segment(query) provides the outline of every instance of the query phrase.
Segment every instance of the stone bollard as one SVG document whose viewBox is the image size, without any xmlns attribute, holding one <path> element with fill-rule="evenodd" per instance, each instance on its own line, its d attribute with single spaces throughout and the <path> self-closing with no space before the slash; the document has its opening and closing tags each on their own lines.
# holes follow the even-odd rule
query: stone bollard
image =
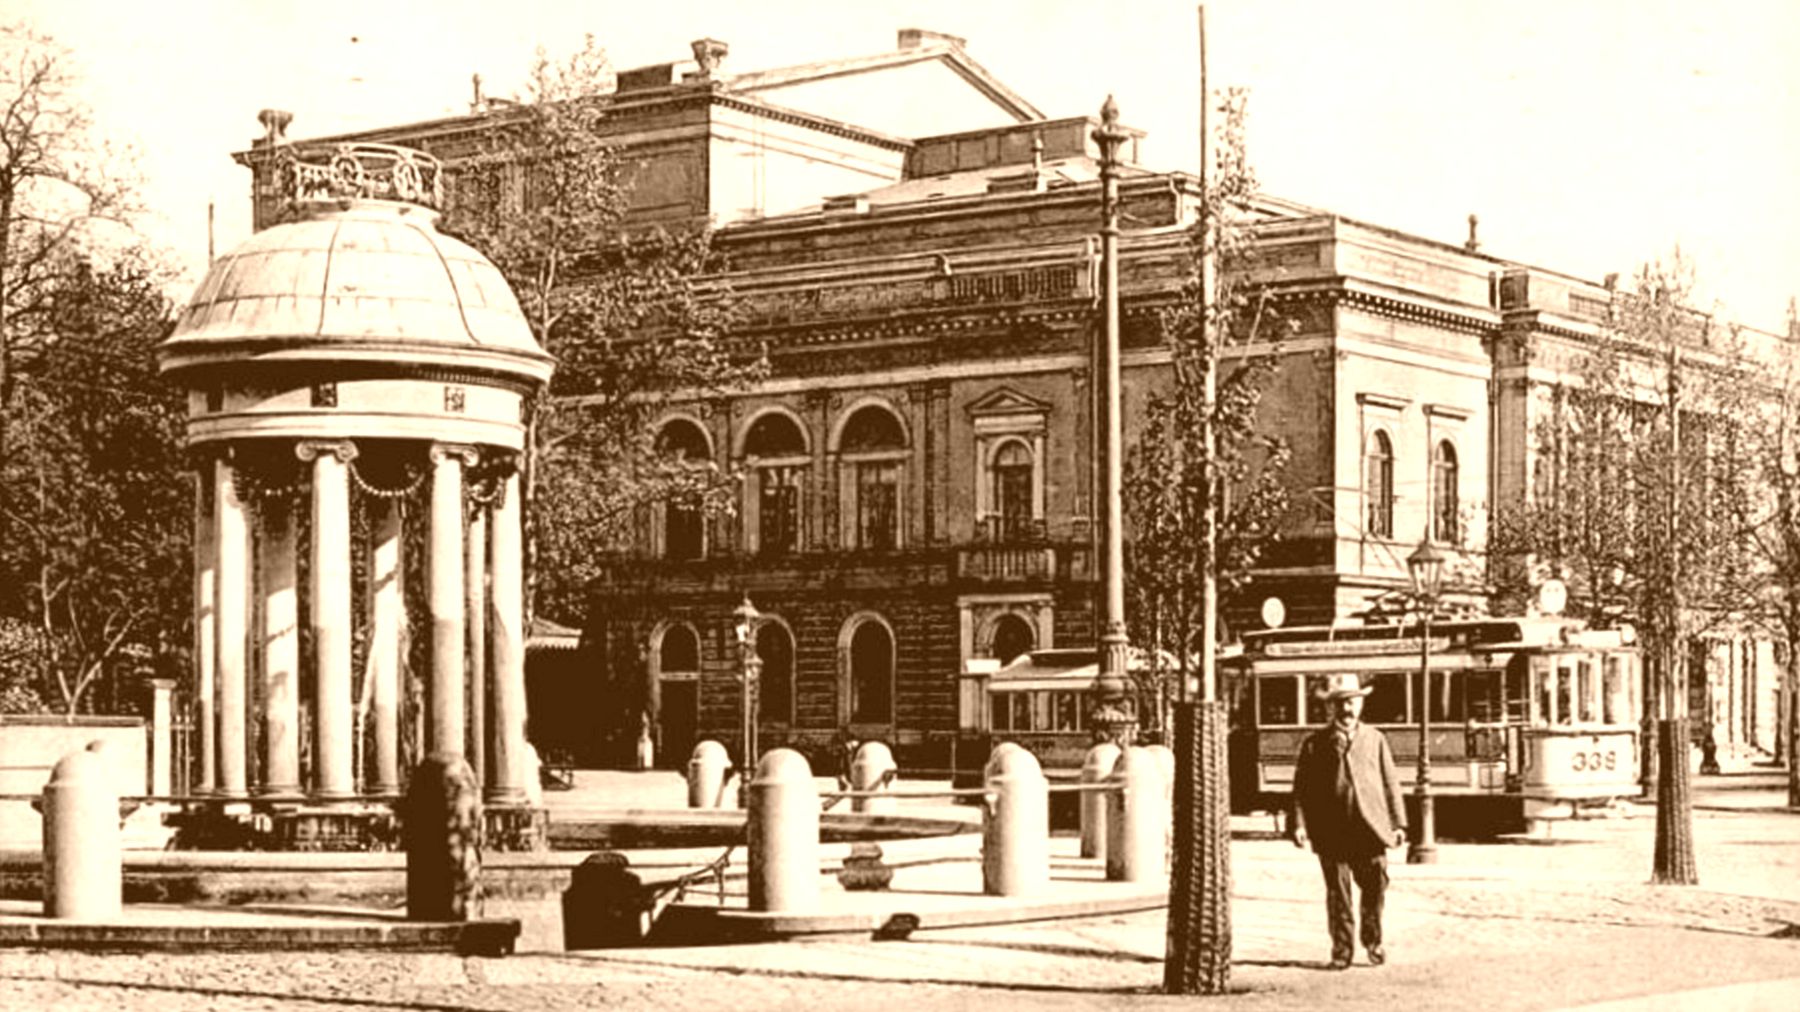
<svg viewBox="0 0 1800 1012">
<path fill-rule="evenodd" d="M 857 749 L 849 769 L 849 786 L 852 791 L 890 791 L 893 778 L 890 774 L 898 772 L 889 747 L 882 742 L 870 741 L 862 743 Z M 883 815 L 895 814 L 898 800 L 891 797 L 852 798 L 852 811 L 861 813 Z"/>
<path fill-rule="evenodd" d="M 1079 803 L 1080 821 L 1080 857 L 1104 859 L 1106 853 L 1108 792 L 1088 790 L 1081 794 Z M 1080 775 L 1080 783 L 1084 788 L 1105 784 L 1110 778 L 1121 754 L 1119 746 L 1109 741 L 1093 745 L 1088 751 Z"/>
<path fill-rule="evenodd" d="M 1176 763 L 1174 751 L 1166 744 L 1157 743 L 1144 747 L 1156 758 L 1163 780 L 1163 814 L 1165 819 L 1164 842 L 1165 860 L 1172 860 L 1174 851 L 1173 840 L 1174 825 L 1173 820 L 1173 808 L 1176 773 Z"/>
<path fill-rule="evenodd" d="M 818 906 L 820 883 L 820 800 L 809 764 L 801 753 L 780 747 L 763 754 L 748 792 L 749 910 L 757 912 L 810 912 Z"/>
<path fill-rule="evenodd" d="M 472 908 L 478 898 L 482 817 L 479 786 L 467 761 L 456 753 L 442 752 L 430 755 L 413 770 L 404 803 L 403 836 L 406 859 L 407 918 L 416 921 L 466 921 L 476 912 Z"/>
<path fill-rule="evenodd" d="M 93 744 L 87 750 L 70 753 L 59 761 L 42 791 L 44 915 L 51 918 L 98 920 L 118 918 L 122 911 L 122 876 L 119 796 L 106 763 Z"/>
<path fill-rule="evenodd" d="M 1034 755 L 1013 743 L 1004 743 L 995 749 L 984 771 L 984 784 L 993 794 L 985 810 L 982 852 L 984 894 L 1003 896 L 1026 896 L 1041 893 L 1049 883 L 1048 784 Z"/>
<path fill-rule="evenodd" d="M 688 807 L 696 809 L 712 809 L 722 807 L 726 772 L 731 765 L 729 757 L 723 745 L 714 740 L 704 740 L 696 744 L 687 767 Z"/>
<path fill-rule="evenodd" d="M 1109 781 L 1115 789 L 1108 793 L 1108 841 L 1106 849 L 1106 878 L 1110 881 L 1143 882 L 1164 876 L 1166 861 L 1164 850 L 1166 829 L 1169 818 L 1165 805 L 1160 764 L 1153 753 L 1142 747 L 1130 747 L 1123 751 Z"/>
</svg>

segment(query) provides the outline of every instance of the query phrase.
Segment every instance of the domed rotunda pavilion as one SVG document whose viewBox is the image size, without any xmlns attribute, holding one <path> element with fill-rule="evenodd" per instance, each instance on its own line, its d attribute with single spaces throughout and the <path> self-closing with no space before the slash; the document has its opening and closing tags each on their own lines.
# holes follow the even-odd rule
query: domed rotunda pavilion
<svg viewBox="0 0 1800 1012">
<path fill-rule="evenodd" d="M 306 815 L 298 836 L 331 836 L 350 824 L 330 814 L 380 809 L 402 790 L 407 763 L 433 751 L 467 756 L 483 785 L 492 847 L 527 846 L 542 834 L 543 814 L 528 805 L 519 463 L 527 413 L 553 372 L 500 272 L 476 250 L 435 230 L 443 179 L 436 159 L 408 149 L 359 143 L 316 150 L 278 148 L 283 218 L 215 261 L 159 353 L 161 371 L 188 391 L 187 441 L 201 477 L 196 513 L 196 683 L 200 792 L 230 804 L 262 798 L 277 813 Z M 429 620 L 428 644 L 411 645 L 409 612 Z M 409 671 L 427 673 L 408 694 Z"/>
</svg>

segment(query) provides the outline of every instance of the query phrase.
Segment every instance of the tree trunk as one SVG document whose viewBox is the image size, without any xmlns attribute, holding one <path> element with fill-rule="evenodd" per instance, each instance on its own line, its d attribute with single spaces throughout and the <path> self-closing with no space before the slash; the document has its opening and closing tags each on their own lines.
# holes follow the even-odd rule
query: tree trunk
<svg viewBox="0 0 1800 1012">
<path fill-rule="evenodd" d="M 1232 952 L 1229 781 L 1227 762 L 1227 706 L 1215 701 L 1192 702 L 1184 700 L 1175 706 L 1176 782 L 1174 792 L 1174 852 L 1169 903 L 1164 989 L 1169 994 L 1220 994 L 1228 990 Z"/>
<path fill-rule="evenodd" d="M 1659 761 L 1656 830 L 1652 882 L 1659 884 L 1694 885 L 1698 883 L 1692 828 L 1692 809 L 1689 789 L 1687 720 L 1683 717 L 1657 721 Z"/>
</svg>

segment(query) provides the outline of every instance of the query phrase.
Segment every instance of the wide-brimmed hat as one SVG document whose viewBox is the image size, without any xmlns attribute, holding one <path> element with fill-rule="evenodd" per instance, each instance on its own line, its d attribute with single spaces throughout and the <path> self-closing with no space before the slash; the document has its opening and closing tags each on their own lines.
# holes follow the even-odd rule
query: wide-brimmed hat
<svg viewBox="0 0 1800 1012">
<path fill-rule="evenodd" d="M 1334 701 L 1338 699 L 1367 696 L 1372 690 L 1362 686 L 1359 677 L 1354 674 L 1336 674 L 1327 676 L 1325 684 L 1319 694 L 1328 701 Z"/>
</svg>

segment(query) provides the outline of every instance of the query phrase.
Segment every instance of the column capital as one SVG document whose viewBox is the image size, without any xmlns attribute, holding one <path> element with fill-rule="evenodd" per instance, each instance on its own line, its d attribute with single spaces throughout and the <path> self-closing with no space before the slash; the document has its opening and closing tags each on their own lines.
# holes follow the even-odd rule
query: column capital
<svg viewBox="0 0 1800 1012">
<path fill-rule="evenodd" d="M 429 458 L 434 465 L 448 459 L 455 458 L 466 467 L 473 466 L 480 458 L 480 453 L 477 447 L 471 444 L 443 443 L 433 442 L 429 449 Z"/>
<path fill-rule="evenodd" d="M 357 458 L 358 449 L 355 443 L 349 440 L 304 440 L 295 444 L 295 453 L 299 460 L 309 463 L 326 454 L 331 454 L 341 463 L 347 463 Z"/>
</svg>

